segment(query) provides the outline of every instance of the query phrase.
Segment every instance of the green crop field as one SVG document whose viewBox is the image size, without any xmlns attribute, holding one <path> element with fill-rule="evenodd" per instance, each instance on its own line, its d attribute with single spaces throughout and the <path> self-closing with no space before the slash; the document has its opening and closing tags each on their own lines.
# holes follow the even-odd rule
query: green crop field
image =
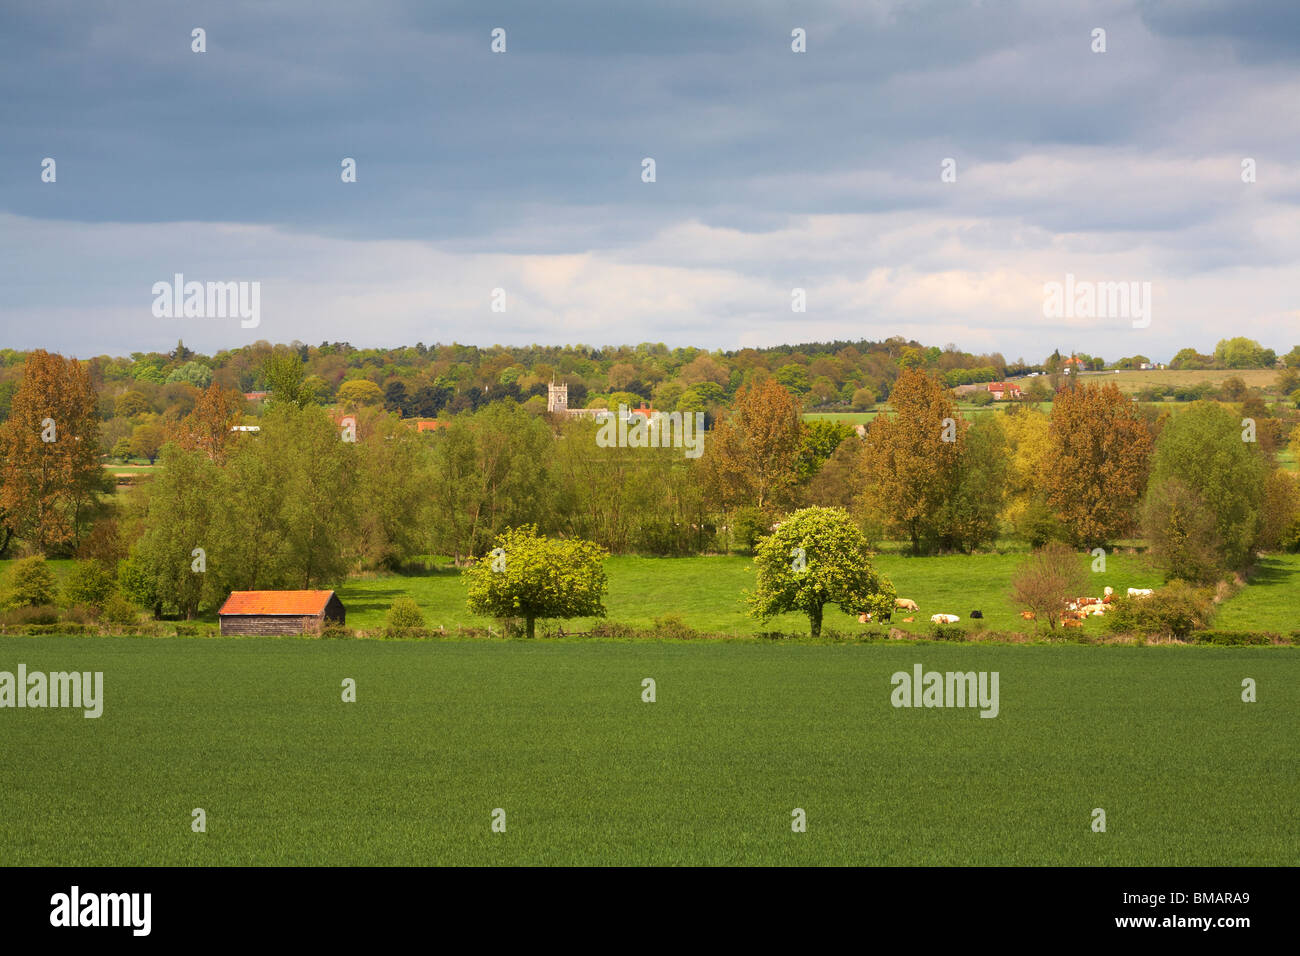
<svg viewBox="0 0 1300 956">
<path fill-rule="evenodd" d="M 1300 655 L 1292 648 L 1111 647 L 567 641 L 342 641 L 293 638 L 187 639 L 29 637 L 0 639 L 0 669 L 103 671 L 103 714 L 94 720 L 72 710 L 0 710 L 0 861 L 7 865 L 532 864 L 852 864 L 1291 865 L 1300 853 L 1300 754 L 1293 732 L 1300 714 Z M 895 709 L 890 704 L 891 674 L 919 663 L 932 670 L 998 671 L 999 714 L 986 720 L 974 709 Z M 1258 703 L 1240 700 L 1245 676 L 1258 682 Z M 194 808 L 206 812 L 207 833 L 191 832 Z M 343 678 L 356 680 L 356 702 L 341 701 Z M 807 814 L 807 833 L 791 832 L 795 807 Z M 1090 829 L 1094 807 L 1106 812 L 1106 833 Z M 656 702 L 642 702 L 642 681 L 656 680 Z M 506 832 L 490 829 L 496 808 L 505 810 Z"/>
</svg>

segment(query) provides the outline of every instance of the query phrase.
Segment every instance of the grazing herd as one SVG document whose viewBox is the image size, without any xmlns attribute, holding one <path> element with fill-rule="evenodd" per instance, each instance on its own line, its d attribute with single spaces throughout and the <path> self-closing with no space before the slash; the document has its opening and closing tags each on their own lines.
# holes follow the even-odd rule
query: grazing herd
<svg viewBox="0 0 1300 956">
<path fill-rule="evenodd" d="M 1062 624 L 1066 627 L 1080 627 L 1089 616 L 1101 616 L 1109 611 L 1115 599 L 1115 590 L 1107 585 L 1101 597 L 1079 597 L 1066 603 L 1062 616 Z M 929 618 L 932 624 L 956 624 L 960 619 L 958 615 L 946 613 L 936 613 Z M 899 598 L 895 602 L 895 609 L 913 612 L 921 610 L 915 600 Z M 1130 588 L 1126 589 L 1128 597 L 1146 597 L 1154 593 L 1152 588 Z M 1035 620 L 1035 611 L 1023 610 L 1019 615 L 1025 620 Z M 859 615 L 859 623 L 871 623 L 872 615 L 868 613 Z M 971 619 L 983 619 L 982 611 L 974 609 L 970 614 Z M 915 616 L 902 618 L 903 623 L 915 622 Z M 891 615 L 882 615 L 882 622 L 889 622 Z"/>
</svg>

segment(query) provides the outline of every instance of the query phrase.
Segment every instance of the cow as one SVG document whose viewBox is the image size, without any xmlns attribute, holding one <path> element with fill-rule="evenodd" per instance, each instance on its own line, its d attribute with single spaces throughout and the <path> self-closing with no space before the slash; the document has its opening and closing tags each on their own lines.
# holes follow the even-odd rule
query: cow
<svg viewBox="0 0 1300 956">
<path fill-rule="evenodd" d="M 957 615 L 940 613 L 931 616 L 931 623 L 940 624 L 948 624 L 957 622 L 961 619 Z"/>
<path fill-rule="evenodd" d="M 902 619 L 903 623 L 911 623 L 915 620 L 914 616 L 910 616 Z"/>
<path fill-rule="evenodd" d="M 908 599 L 896 598 L 895 604 L 896 608 L 914 612 L 919 610 L 919 606 L 915 601 Z"/>
<path fill-rule="evenodd" d="M 1021 617 L 1026 620 L 1035 620 L 1036 616 L 1035 612 L 1030 610 L 1024 610 L 1019 613 Z"/>
<path fill-rule="evenodd" d="M 969 615 L 971 619 L 983 619 L 982 611 L 978 610 L 972 610 Z"/>
<path fill-rule="evenodd" d="M 1148 588 L 1140 589 L 1131 587 L 1127 589 L 1127 595 L 1130 597 L 1143 597 L 1153 595 L 1153 589 Z"/>
<path fill-rule="evenodd" d="M 1062 622 L 1062 626 L 1068 628 L 1074 628 L 1083 626 L 1079 620 L 1064 619 Z"/>
</svg>

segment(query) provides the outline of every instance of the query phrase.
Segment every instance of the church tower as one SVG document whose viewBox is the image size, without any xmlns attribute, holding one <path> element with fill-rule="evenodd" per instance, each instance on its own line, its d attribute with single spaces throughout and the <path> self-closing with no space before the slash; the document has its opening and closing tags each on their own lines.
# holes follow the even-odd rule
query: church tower
<svg viewBox="0 0 1300 956">
<path fill-rule="evenodd" d="M 548 395 L 547 408 L 548 412 L 560 414 L 566 414 L 568 397 L 567 384 L 557 385 L 552 382 L 548 387 Z"/>
</svg>

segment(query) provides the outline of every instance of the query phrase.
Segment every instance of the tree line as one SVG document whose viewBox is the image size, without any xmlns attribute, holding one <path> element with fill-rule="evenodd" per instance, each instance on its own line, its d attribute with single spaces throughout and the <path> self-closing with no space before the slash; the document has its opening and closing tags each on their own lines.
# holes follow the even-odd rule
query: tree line
<svg viewBox="0 0 1300 956">
<path fill-rule="evenodd" d="M 485 555 L 500 534 L 528 524 L 543 534 L 589 541 L 610 552 L 676 555 L 752 550 L 792 511 L 811 506 L 842 508 L 875 547 L 896 540 L 914 554 L 977 551 L 1010 536 L 1035 546 L 1054 540 L 1085 549 L 1142 535 L 1172 576 L 1201 580 L 1245 566 L 1259 549 L 1300 548 L 1300 509 L 1295 478 L 1277 466 L 1279 420 L 1261 416 L 1245 428 L 1241 407 L 1208 401 L 1164 410 L 1134 403 L 1113 386 L 1072 382 L 1055 394 L 1050 412 L 1026 403 L 964 417 L 937 374 L 918 367 L 901 370 L 884 410 L 858 435 L 845 424 L 803 418 L 801 400 L 772 374 L 756 376 L 709 429 L 700 459 L 686 458 L 679 448 L 600 448 L 592 420 L 535 414 L 507 399 L 452 416 L 432 432 L 419 432 L 382 407 L 362 406 L 348 423 L 313 400 L 303 364 L 291 357 L 265 370 L 278 388 L 255 433 L 231 431 L 243 412 L 238 397 L 214 382 L 202 391 L 188 414 L 169 424 L 155 477 L 113 497 L 95 451 L 98 425 L 94 388 L 84 364 L 33 352 L 7 421 L 0 426 L 0 519 L 4 538 L 28 552 L 98 559 L 135 603 L 158 614 L 195 615 L 236 589 L 327 587 L 360 570 L 395 570 L 428 554 L 442 554 L 460 563 Z"/>
</svg>

